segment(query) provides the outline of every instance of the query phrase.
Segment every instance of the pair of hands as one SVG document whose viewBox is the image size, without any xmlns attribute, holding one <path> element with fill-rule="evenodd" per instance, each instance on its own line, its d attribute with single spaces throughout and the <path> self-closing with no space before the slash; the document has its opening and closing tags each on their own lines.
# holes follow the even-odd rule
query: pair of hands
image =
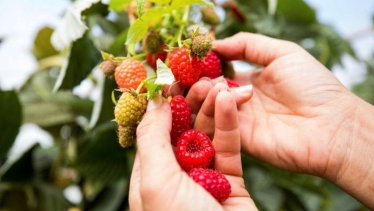
<svg viewBox="0 0 374 211">
<path fill-rule="evenodd" d="M 334 77 L 332 73 L 299 46 L 290 42 L 277 40 L 260 35 L 240 33 L 232 37 L 213 42 L 214 49 L 224 60 L 245 60 L 265 67 L 250 73 L 237 73 L 235 80 L 243 86 L 229 90 L 225 83 L 203 79 L 192 86 L 186 98 L 191 105 L 195 129 L 205 132 L 211 137 L 216 151 L 215 168 L 226 176 L 232 187 L 232 193 L 224 203 L 220 204 L 182 171 L 175 158 L 170 142 L 171 116 L 170 107 L 164 99 L 158 97 L 149 103 L 147 112 L 137 130 L 138 146 L 130 187 L 130 208 L 134 210 L 257 210 L 244 186 L 240 156 L 241 151 L 256 158 L 286 170 L 317 175 L 334 182 L 368 206 L 374 206 L 371 200 L 374 192 L 364 193 L 371 188 L 362 179 L 374 178 L 373 171 L 364 171 L 365 165 L 362 155 L 370 155 L 374 150 L 373 144 L 368 149 L 364 142 L 369 135 L 357 135 L 357 124 L 368 125 L 365 118 L 357 120 L 361 110 L 369 111 L 374 114 L 373 109 L 351 93 Z M 353 146 L 351 140 L 358 139 Z M 352 177 L 348 175 L 357 171 Z M 374 160 L 370 156 L 368 161 Z M 355 184 L 363 186 L 359 188 Z"/>
</svg>

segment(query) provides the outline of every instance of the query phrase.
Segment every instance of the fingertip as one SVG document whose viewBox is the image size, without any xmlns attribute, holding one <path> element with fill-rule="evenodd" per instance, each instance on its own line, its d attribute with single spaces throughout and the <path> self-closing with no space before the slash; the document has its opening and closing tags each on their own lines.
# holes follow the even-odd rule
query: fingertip
<svg viewBox="0 0 374 211">
<path fill-rule="evenodd" d="M 247 85 L 233 88 L 230 88 L 230 91 L 233 95 L 237 104 L 240 105 L 250 100 L 253 95 L 253 85 L 251 84 Z"/>
</svg>

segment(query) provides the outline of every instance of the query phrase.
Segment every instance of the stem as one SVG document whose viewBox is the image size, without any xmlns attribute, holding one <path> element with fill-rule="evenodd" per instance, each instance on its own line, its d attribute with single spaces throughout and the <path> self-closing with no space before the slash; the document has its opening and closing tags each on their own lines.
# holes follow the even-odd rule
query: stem
<svg viewBox="0 0 374 211">
<path fill-rule="evenodd" d="M 149 80 L 157 78 L 157 76 L 155 73 L 154 75 L 150 76 L 142 81 L 138 86 L 136 90 L 136 94 L 137 92 L 139 94 L 144 84 L 144 82 L 149 81 Z"/>
</svg>

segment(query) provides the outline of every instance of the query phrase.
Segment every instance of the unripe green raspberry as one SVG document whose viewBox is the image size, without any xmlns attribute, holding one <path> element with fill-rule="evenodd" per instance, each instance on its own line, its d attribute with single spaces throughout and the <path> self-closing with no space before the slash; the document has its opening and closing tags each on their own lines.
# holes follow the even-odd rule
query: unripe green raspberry
<svg viewBox="0 0 374 211">
<path fill-rule="evenodd" d="M 202 19 L 204 23 L 215 26 L 216 24 L 217 26 L 220 22 L 220 20 L 217 14 L 212 7 L 205 7 L 201 9 Z"/>
<path fill-rule="evenodd" d="M 119 125 L 118 128 L 117 134 L 118 136 L 119 144 L 124 148 L 130 147 L 131 146 L 135 143 L 136 139 L 136 127 L 126 127 Z"/>
<path fill-rule="evenodd" d="M 192 38 L 191 53 L 193 56 L 197 56 L 199 59 L 203 59 L 211 49 L 212 47 L 212 42 L 208 34 L 199 34 Z"/>
<path fill-rule="evenodd" d="M 142 42 L 143 47 L 146 52 L 151 54 L 159 52 L 161 49 L 162 44 L 163 46 L 163 42 L 162 38 L 159 33 L 151 29 L 148 32 L 144 38 Z"/>
<path fill-rule="evenodd" d="M 115 115 L 115 120 L 117 124 L 125 127 L 135 127 L 140 121 L 146 111 L 147 102 L 146 97 L 142 95 L 138 95 L 136 92 L 132 91 L 126 91 L 122 93 L 122 94 L 115 107 L 114 113 Z"/>
</svg>

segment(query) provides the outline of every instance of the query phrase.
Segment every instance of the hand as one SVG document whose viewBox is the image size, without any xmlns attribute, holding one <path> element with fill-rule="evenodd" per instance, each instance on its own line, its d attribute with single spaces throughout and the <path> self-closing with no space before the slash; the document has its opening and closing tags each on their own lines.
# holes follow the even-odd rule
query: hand
<svg viewBox="0 0 374 211">
<path fill-rule="evenodd" d="M 147 111 L 137 130 L 137 151 L 133 168 L 130 185 L 130 193 L 129 197 L 130 209 L 135 211 L 142 210 L 161 210 L 165 211 L 184 210 L 257 210 L 254 204 L 245 188 L 242 174 L 239 133 L 237 115 L 237 110 L 231 108 L 236 107 L 234 98 L 229 92 L 223 91 L 216 96 L 216 103 L 215 136 L 212 143 L 216 151 L 214 161 L 216 170 L 224 174 L 231 184 L 231 193 L 229 198 L 221 204 L 217 202 L 214 198 L 199 185 L 192 180 L 180 167 L 176 159 L 170 142 L 171 116 L 170 106 L 165 99 L 158 97 L 148 103 Z"/>
<path fill-rule="evenodd" d="M 259 70 L 245 74 L 241 74 L 239 84 L 253 84 L 253 96 L 249 101 L 239 105 L 239 124 L 243 151 L 254 157 L 281 168 L 296 172 L 312 174 L 321 176 L 337 184 L 367 205 L 374 206 L 370 196 L 374 196 L 373 187 L 370 183 L 374 177 L 373 170 L 367 166 L 372 166 L 374 147 L 369 131 L 374 127 L 372 120 L 364 115 L 374 117 L 373 109 L 349 91 L 336 79 L 334 75 L 304 50 L 296 44 L 249 33 L 240 33 L 232 37 L 221 40 L 213 41 L 214 50 L 225 60 L 245 60 L 264 67 Z M 201 90 L 213 89 L 211 83 L 200 81 L 190 88 L 187 99 L 193 107 L 193 111 L 202 110 L 197 115 L 195 122 L 196 129 L 201 130 L 213 136 L 214 131 L 205 125 L 214 117 L 214 92 L 205 92 Z M 369 129 L 363 129 L 364 135 L 356 130 L 361 126 Z"/>
</svg>

